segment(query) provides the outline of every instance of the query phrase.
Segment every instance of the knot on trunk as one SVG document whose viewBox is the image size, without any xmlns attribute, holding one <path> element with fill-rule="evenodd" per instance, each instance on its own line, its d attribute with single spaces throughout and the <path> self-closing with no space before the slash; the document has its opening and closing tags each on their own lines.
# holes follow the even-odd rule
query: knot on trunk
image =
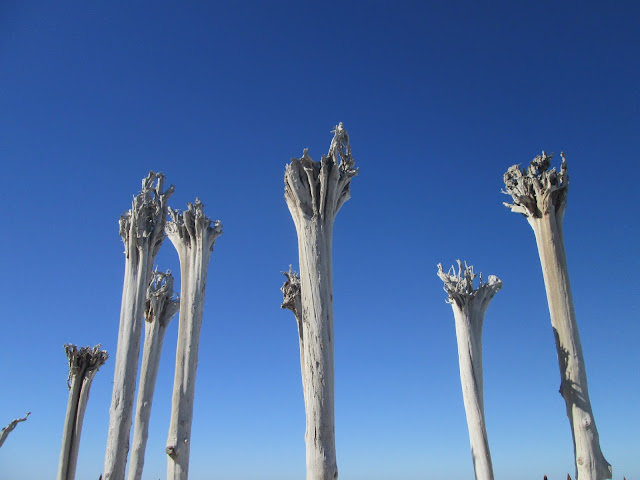
<svg viewBox="0 0 640 480">
<path fill-rule="evenodd" d="M 447 303 L 454 304 L 463 309 L 475 304 L 483 311 L 488 307 L 489 302 L 492 298 L 502 287 L 502 281 L 497 277 L 493 275 L 489 275 L 487 282 L 484 282 L 481 273 L 479 274 L 479 282 L 478 289 L 474 288 L 474 280 L 478 274 L 475 273 L 472 266 L 464 262 L 464 269 L 461 261 L 457 259 L 458 269 L 457 274 L 453 265 L 446 274 L 444 271 L 441 264 L 437 264 L 438 270 L 437 275 L 445 283 L 443 288 L 448 295 Z"/>
<path fill-rule="evenodd" d="M 565 155 L 561 153 L 562 162 L 560 172 L 554 168 L 549 171 L 552 155 L 548 155 L 543 151 L 541 155 L 535 157 L 530 163 L 529 167 L 521 170 L 520 165 L 512 165 L 504 175 L 505 189 L 503 193 L 511 196 L 514 204 L 503 203 L 514 212 L 521 213 L 527 217 L 538 218 L 553 211 L 558 212 L 563 210 L 566 204 L 569 181 Z"/>
<path fill-rule="evenodd" d="M 281 272 L 286 276 L 287 279 L 281 288 L 283 295 L 283 301 L 280 308 L 291 310 L 297 318 L 301 313 L 301 290 L 300 277 L 298 273 L 292 270 L 292 266 L 290 266 L 288 271 Z"/>
<path fill-rule="evenodd" d="M 69 370 L 69 375 L 67 380 L 67 384 L 70 390 L 72 377 L 93 371 L 97 371 L 105 363 L 108 358 L 108 353 L 104 350 L 100 350 L 101 345 L 99 344 L 93 347 L 86 346 L 79 349 L 76 345 L 70 344 L 64 344 L 66 354 L 68 358 Z"/>
</svg>

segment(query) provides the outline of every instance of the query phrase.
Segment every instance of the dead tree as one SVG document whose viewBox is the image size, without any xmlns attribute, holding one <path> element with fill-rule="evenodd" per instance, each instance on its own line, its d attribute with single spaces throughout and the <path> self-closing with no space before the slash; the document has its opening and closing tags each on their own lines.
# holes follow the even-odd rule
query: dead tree
<svg viewBox="0 0 640 480">
<path fill-rule="evenodd" d="M 100 344 L 93 347 L 83 347 L 79 349 L 74 345 L 68 344 L 64 346 L 68 358 L 69 372 L 67 383 L 69 390 L 69 395 L 63 435 L 57 480 L 73 480 L 75 476 L 84 415 L 88 401 L 91 384 L 94 377 L 100 367 L 105 363 L 108 358 L 107 352 L 100 349 Z"/>
<path fill-rule="evenodd" d="M 178 340 L 170 425 L 166 451 L 168 457 L 167 480 L 186 480 L 188 476 L 189 459 L 198 351 L 205 295 L 205 289 L 210 255 L 217 237 L 222 234 L 222 224 L 218 221 L 213 222 L 203 214 L 203 204 L 197 198 L 194 204 L 188 204 L 188 209 L 183 213 L 170 209 L 171 221 L 167 222 L 166 229 L 167 235 L 177 250 L 180 262 L 181 282 Z"/>
<path fill-rule="evenodd" d="M 523 214 L 533 229 L 540 259 L 556 346 L 561 378 L 560 393 L 564 399 L 572 433 L 576 471 L 576 480 L 599 480 L 612 478 L 612 470 L 601 451 L 598 433 L 589 398 L 586 371 L 571 292 L 563 238 L 563 218 L 565 211 L 569 181 L 565 159 L 563 153 L 560 173 L 554 168 L 549 171 L 551 156 L 542 152 L 542 156 L 535 157 L 527 169 L 520 169 L 519 165 L 511 166 L 504 176 L 506 194 L 512 196 L 513 204 L 504 203 L 514 212 Z"/>
<path fill-rule="evenodd" d="M 24 417 L 15 419 L 10 422 L 7 426 L 2 428 L 0 432 L 0 447 L 2 446 L 8 436 L 16 427 L 18 423 L 26 421 L 31 412 L 27 412 L 27 413 Z"/>
<path fill-rule="evenodd" d="M 173 192 L 173 185 L 163 192 L 164 176 L 160 173 L 151 172 L 143 181 L 141 193 L 134 197 L 131 210 L 120 218 L 120 232 L 125 248 L 125 270 L 115 366 L 114 381 L 104 468 L 104 480 L 124 480 L 129 443 L 144 310 L 147 288 L 150 282 L 154 260 L 165 237 L 164 229 L 167 213 L 167 200 Z"/>
<path fill-rule="evenodd" d="M 304 377 L 305 370 L 303 339 L 302 309 L 301 300 L 300 277 L 298 273 L 292 270 L 291 265 L 288 272 L 282 272 L 287 278 L 287 279 L 281 288 L 283 295 L 283 301 L 280 308 L 291 310 L 295 317 L 297 325 L 299 337 L 301 372 Z M 303 378 L 303 387 L 304 389 L 305 382 Z"/>
<path fill-rule="evenodd" d="M 334 409 L 334 359 L 332 261 L 332 235 L 334 220 L 340 208 L 350 197 L 349 187 L 352 177 L 356 175 L 347 132 L 341 123 L 333 131 L 334 135 L 327 157 L 323 156 L 320 162 L 314 162 L 305 149 L 301 158 L 292 160 L 285 170 L 285 198 L 297 231 L 299 252 L 301 303 L 301 352 L 302 376 L 306 417 L 306 463 L 308 480 L 333 480 L 338 478 L 335 444 Z"/>
<path fill-rule="evenodd" d="M 458 349 L 460 376 L 476 480 L 494 480 L 493 472 L 485 420 L 483 394 L 482 339 L 482 331 L 485 314 L 491 300 L 497 291 L 501 289 L 502 283 L 496 276 L 490 275 L 487 283 L 483 282 L 481 273 L 478 289 L 474 289 L 473 283 L 476 276 L 472 267 L 465 262 L 462 269 L 462 262 L 458 260 L 458 273 L 452 266 L 447 274 L 442 270 L 442 265 L 438 264 L 438 276 L 444 283 L 444 289 L 448 295 L 447 303 L 451 304 L 454 315 Z"/>
<path fill-rule="evenodd" d="M 179 300 L 173 290 L 173 276 L 168 270 L 165 274 L 156 270 L 153 274 L 151 283 L 148 288 L 145 306 L 145 338 L 143 348 L 141 371 L 139 383 L 134 424 L 133 444 L 128 475 L 129 480 L 140 480 L 142 476 L 146 446 L 148 437 L 148 430 L 153 398 L 164 338 L 169 323 L 179 308 Z"/>
</svg>

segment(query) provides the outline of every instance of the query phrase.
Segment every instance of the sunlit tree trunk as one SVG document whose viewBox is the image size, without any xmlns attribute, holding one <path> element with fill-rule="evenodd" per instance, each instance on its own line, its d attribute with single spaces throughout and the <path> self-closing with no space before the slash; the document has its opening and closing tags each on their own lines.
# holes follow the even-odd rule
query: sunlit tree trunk
<svg viewBox="0 0 640 480">
<path fill-rule="evenodd" d="M 7 438 L 10 433 L 15 429 L 18 423 L 26 421 L 31 412 L 27 412 L 25 416 L 21 418 L 17 418 L 11 421 L 7 426 L 2 428 L 0 432 L 0 448 Z"/>
<path fill-rule="evenodd" d="M 301 159 L 292 159 L 285 172 L 285 198 L 297 231 L 299 252 L 301 300 L 301 350 L 302 376 L 306 418 L 306 460 L 308 480 L 332 480 L 338 478 L 335 444 L 334 405 L 334 346 L 333 323 L 332 254 L 332 231 L 336 214 L 350 195 L 349 190 L 350 181 L 356 173 L 346 130 L 340 125 L 336 127 L 328 155 L 322 157 L 321 162 L 314 162 L 305 150 Z"/>
<path fill-rule="evenodd" d="M 556 346 L 561 378 L 560 392 L 564 399 L 572 433 L 576 470 L 576 480 L 599 480 L 612 478 L 612 470 L 601 451 L 598 433 L 589 398 L 586 371 L 571 292 L 563 238 L 562 225 L 566 204 L 569 180 L 564 155 L 560 172 L 555 169 L 549 170 L 551 157 L 544 153 L 533 160 L 527 169 L 520 169 L 519 165 L 512 166 L 505 174 L 506 193 L 512 196 L 513 204 L 504 203 L 514 212 L 521 213 L 526 217 L 534 232 L 540 258 Z"/>
<path fill-rule="evenodd" d="M 173 192 L 173 185 L 163 193 L 164 175 L 150 172 L 147 178 L 143 179 L 141 193 L 134 197 L 132 207 L 120 220 L 120 232 L 125 248 L 125 268 L 118 340 L 115 364 L 114 382 L 104 468 L 104 480 L 124 480 L 129 443 L 144 310 L 147 288 L 151 279 L 153 263 L 165 236 L 164 229 L 167 213 L 167 200 Z"/>
<path fill-rule="evenodd" d="M 138 392 L 134 425 L 133 444 L 131 452 L 131 459 L 128 476 L 129 480 L 141 480 L 143 471 L 145 452 L 148 436 L 148 430 L 153 398 L 164 338 L 169 323 L 179 308 L 179 300 L 173 290 L 173 277 L 168 270 L 166 273 L 155 271 L 148 289 L 145 306 L 145 338 L 143 348 L 141 371 Z"/>
<path fill-rule="evenodd" d="M 199 342 L 203 312 L 207 274 L 210 256 L 216 239 L 222 232 L 222 226 L 219 221 L 213 222 L 203 214 L 203 204 L 197 198 L 194 204 L 188 204 L 188 210 L 183 214 L 170 209 L 171 221 L 167 222 L 166 230 L 169 238 L 179 254 L 181 277 L 181 286 L 178 340 L 170 426 L 166 450 L 168 457 L 167 480 L 187 480 L 188 474 L 192 421 Z"/>
<path fill-rule="evenodd" d="M 75 345 L 67 344 L 65 349 L 69 365 L 69 372 L 68 383 L 69 391 L 68 406 L 65 421 L 57 480 L 73 480 L 75 476 L 84 415 L 88 401 L 91 384 L 94 377 L 100 367 L 106 362 L 108 355 L 106 351 L 100 349 L 100 344 L 93 347 L 83 347 L 79 349 Z"/>
<path fill-rule="evenodd" d="M 476 276 L 472 266 L 464 265 L 458 259 L 458 274 L 453 267 L 446 274 L 439 263 L 438 268 L 438 275 L 444 283 L 444 289 L 448 295 L 448 301 L 453 308 L 458 349 L 460 376 L 472 454 L 475 476 L 476 480 L 494 480 L 493 472 L 484 413 L 482 351 L 482 331 L 485 313 L 493 296 L 502 286 L 502 282 L 496 277 L 492 275 L 488 277 L 488 282 L 483 282 L 481 274 L 478 288 L 474 290 L 473 281 Z"/>
</svg>

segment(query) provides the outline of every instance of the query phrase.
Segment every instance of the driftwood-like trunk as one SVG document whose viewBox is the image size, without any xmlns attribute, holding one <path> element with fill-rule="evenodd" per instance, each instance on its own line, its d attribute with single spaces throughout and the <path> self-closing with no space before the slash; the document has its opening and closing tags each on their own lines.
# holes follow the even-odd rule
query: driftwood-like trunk
<svg viewBox="0 0 640 480">
<path fill-rule="evenodd" d="M 79 349 L 74 345 L 68 344 L 64 346 L 68 358 L 69 368 L 69 376 L 67 382 L 69 389 L 68 406 L 65 421 L 57 480 L 73 480 L 75 476 L 84 415 L 88 401 L 91 384 L 94 377 L 100 367 L 106 362 L 108 355 L 106 351 L 100 349 L 100 344 L 93 347 L 84 347 Z"/>
<path fill-rule="evenodd" d="M 552 325 L 554 333 L 561 378 L 560 392 L 565 401 L 572 432 L 576 470 L 576 480 L 599 480 L 612 478 L 612 470 L 601 451 L 598 433 L 589 398 L 586 371 L 571 292 L 563 238 L 562 225 L 568 190 L 568 176 L 564 154 L 560 173 L 555 169 L 549 170 L 551 157 L 543 152 L 541 156 L 536 157 L 527 169 L 520 170 L 519 165 L 512 166 L 505 174 L 506 193 L 512 196 L 513 204 L 504 203 L 514 212 L 523 213 L 534 231 L 542 268 Z"/>
<path fill-rule="evenodd" d="M 132 450 L 128 476 L 129 480 L 140 480 L 142 476 L 152 403 L 165 333 L 169 323 L 179 308 L 179 300 L 173 290 L 173 277 L 169 271 L 165 273 L 155 271 L 147 292 L 145 308 L 145 338 L 143 348 L 141 371 L 137 398 Z"/>
<path fill-rule="evenodd" d="M 15 429 L 18 423 L 26 421 L 31 412 L 27 412 L 25 416 L 21 418 L 17 418 L 11 421 L 7 426 L 2 428 L 0 432 L 0 448 L 7 438 L 10 433 Z"/>
<path fill-rule="evenodd" d="M 167 235 L 175 247 L 179 255 L 181 275 L 181 286 L 178 340 L 170 426 L 166 450 L 168 457 L 167 480 L 186 480 L 188 476 L 189 459 L 194 396 L 199 343 L 203 312 L 207 274 L 210 256 L 216 239 L 222 232 L 222 225 L 218 220 L 212 225 L 211 220 L 204 215 L 202 203 L 197 198 L 194 204 L 188 204 L 188 210 L 183 214 L 170 209 L 171 221 L 167 222 L 166 229 Z"/>
<path fill-rule="evenodd" d="M 302 312 L 300 278 L 298 273 L 292 270 L 291 265 L 288 272 L 282 272 L 287 278 L 287 279 L 281 288 L 283 295 L 283 303 L 281 304 L 281 308 L 291 310 L 295 317 L 297 325 L 299 337 L 301 371 L 303 379 L 302 383 L 304 388 L 305 382 L 304 377 L 305 373 L 304 363 L 303 333 Z"/>
<path fill-rule="evenodd" d="M 163 193 L 164 175 L 151 172 L 143 181 L 141 193 L 134 197 L 132 207 L 120 220 L 120 232 L 125 248 L 125 269 L 117 349 L 115 363 L 114 382 L 104 468 L 104 480 L 124 480 L 129 443 L 144 310 L 147 289 L 150 282 L 154 260 L 165 237 L 164 229 L 167 213 L 167 200 L 173 192 L 173 185 Z"/>
<path fill-rule="evenodd" d="M 301 356 L 303 388 L 306 416 L 306 463 L 308 480 L 333 480 L 338 478 L 335 444 L 334 407 L 334 346 L 333 323 L 332 255 L 332 233 L 335 217 L 340 208 L 350 197 L 349 187 L 352 177 L 357 174 L 346 131 L 340 123 L 334 130 L 334 136 L 327 157 L 323 156 L 320 163 L 314 162 L 305 149 L 301 159 L 292 159 L 285 172 L 285 198 L 297 231 L 299 252 L 301 300 Z"/>
<path fill-rule="evenodd" d="M 472 266 L 464 265 L 458 260 L 458 274 L 452 266 L 448 273 L 444 273 L 442 266 L 438 264 L 438 275 L 444 283 L 444 289 L 448 295 L 447 302 L 451 304 L 454 315 L 458 349 L 460 376 L 472 454 L 475 476 L 476 480 L 494 480 L 493 472 L 484 413 L 482 351 L 482 331 L 485 313 L 493 296 L 502 286 L 502 282 L 496 277 L 492 275 L 488 277 L 488 282 L 484 284 L 481 274 L 478 288 L 474 289 L 473 282 L 476 275 Z"/>
</svg>

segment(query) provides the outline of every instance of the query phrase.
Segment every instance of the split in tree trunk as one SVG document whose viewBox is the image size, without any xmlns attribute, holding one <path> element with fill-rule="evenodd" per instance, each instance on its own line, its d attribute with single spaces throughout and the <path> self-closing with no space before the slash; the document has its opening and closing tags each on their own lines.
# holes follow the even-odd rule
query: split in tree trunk
<svg viewBox="0 0 640 480">
<path fill-rule="evenodd" d="M 476 480 L 494 480 L 493 471 L 484 414 L 483 390 L 482 343 L 482 331 L 485 313 L 493 296 L 501 289 L 502 283 L 496 276 L 490 275 L 487 283 L 483 282 L 481 273 L 478 289 L 474 289 L 473 282 L 476 276 L 471 265 L 463 264 L 458 260 L 458 274 L 452 266 L 448 273 L 444 273 L 442 266 L 438 265 L 438 276 L 444 283 L 444 289 L 448 295 L 447 302 L 451 304 L 454 315 L 458 349 L 460 376 L 471 447 L 475 476 Z"/>
<path fill-rule="evenodd" d="M 176 354 L 176 366 L 172 402 L 172 410 L 166 450 L 168 457 L 167 480 L 186 480 L 188 476 L 189 459 L 198 351 L 204 304 L 206 281 L 210 256 L 216 239 L 222 232 L 222 225 L 218 220 L 212 225 L 211 220 L 204 215 L 202 203 L 197 199 L 194 204 L 188 204 L 188 210 L 183 213 L 170 209 L 171 221 L 167 222 L 166 229 L 167 235 L 175 247 L 179 255 L 181 275 L 181 286 L 178 342 Z"/>
<path fill-rule="evenodd" d="M 179 300 L 173 290 L 173 276 L 169 271 L 163 273 L 156 270 L 153 274 L 151 282 L 148 288 L 145 306 L 145 336 L 134 426 L 133 445 L 128 476 L 129 480 L 140 480 L 142 476 L 152 403 L 164 338 L 168 324 L 179 309 Z"/>
<path fill-rule="evenodd" d="M 551 157 L 542 152 L 542 156 L 536 156 L 527 169 L 520 169 L 519 165 L 512 166 L 504 175 L 506 194 L 511 195 L 514 204 L 504 204 L 515 212 L 522 213 L 533 228 L 540 258 L 556 346 L 561 378 L 560 392 L 564 399 L 572 433 L 576 471 L 576 480 L 599 480 L 612 478 L 612 470 L 601 451 L 598 433 L 589 398 L 586 371 L 571 292 L 563 238 L 562 223 L 566 205 L 569 180 L 565 158 L 563 154 L 560 173 L 554 168 L 549 170 Z"/>
<path fill-rule="evenodd" d="M 152 172 L 142 181 L 142 192 L 133 198 L 132 208 L 120 220 L 120 232 L 125 248 L 125 268 L 118 340 L 115 364 L 114 382 L 104 468 L 104 480 L 124 480 L 129 443 L 143 319 L 146 293 L 151 277 L 154 260 L 165 237 L 164 229 L 167 213 L 167 201 L 174 190 L 173 185 L 163 192 L 164 176 L 160 173 Z"/>
<path fill-rule="evenodd" d="M 297 231 L 299 252 L 301 304 L 299 324 L 303 387 L 306 417 L 306 431 L 305 435 L 306 451 L 307 480 L 334 480 L 338 478 L 335 443 L 334 400 L 334 359 L 332 261 L 332 233 L 335 217 L 340 208 L 350 197 L 349 187 L 352 177 L 357 175 L 347 133 L 341 122 L 333 131 L 334 135 L 327 157 L 323 156 L 320 163 L 314 162 L 305 149 L 301 158 L 292 160 L 285 169 L 285 198 Z"/>
<path fill-rule="evenodd" d="M 11 421 L 7 426 L 2 428 L 0 432 L 0 447 L 2 446 L 8 436 L 16 427 L 18 423 L 26 421 L 31 412 L 27 412 L 27 414 L 22 418 L 18 418 Z"/>
<path fill-rule="evenodd" d="M 75 476 L 84 415 L 88 401 L 91 384 L 94 377 L 100 367 L 106 362 L 108 355 L 106 351 L 100 349 L 100 344 L 93 347 L 83 347 L 79 349 L 74 345 L 66 344 L 65 349 L 69 365 L 69 373 L 67 384 L 70 391 L 63 435 L 57 480 L 73 480 Z"/>
</svg>

